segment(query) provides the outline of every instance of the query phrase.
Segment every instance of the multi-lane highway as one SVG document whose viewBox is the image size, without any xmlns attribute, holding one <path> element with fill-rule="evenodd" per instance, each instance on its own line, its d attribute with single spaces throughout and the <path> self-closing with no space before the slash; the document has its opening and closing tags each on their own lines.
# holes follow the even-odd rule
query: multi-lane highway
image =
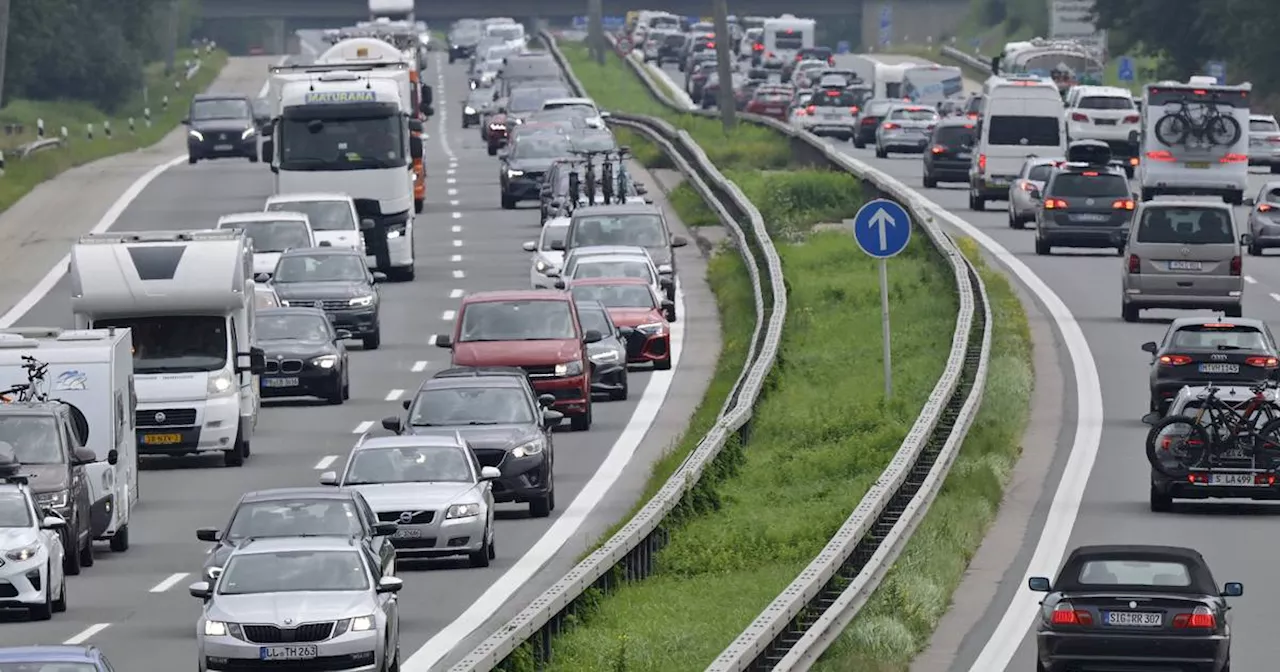
<svg viewBox="0 0 1280 672">
<path fill-rule="evenodd" d="M 1153 514 L 1148 507 L 1149 467 L 1143 451 L 1147 428 L 1139 419 L 1147 412 L 1149 356 L 1138 349 L 1143 342 L 1161 338 L 1171 317 L 1189 314 L 1172 311 L 1145 311 L 1139 324 L 1123 323 L 1120 312 L 1122 260 L 1112 251 L 1056 250 L 1053 256 L 1035 256 L 1032 230 L 1013 231 L 999 202 L 986 212 L 969 211 L 965 184 L 945 184 L 935 189 L 923 188 L 921 157 L 901 154 L 877 160 L 872 149 L 858 150 L 848 143 L 833 141 L 841 151 L 900 180 L 990 238 L 990 252 L 1005 262 L 1011 259 L 1035 277 L 1016 275 L 1046 306 L 1053 302 L 1035 290 L 1036 277 L 1065 305 L 1066 311 L 1046 310 L 1057 322 L 1055 347 L 1067 358 L 1069 332 L 1082 332 L 1088 361 L 1064 366 L 1063 371 L 1096 370 L 1097 386 L 1087 379 L 1069 381 L 1062 416 L 1067 431 L 1057 446 L 1024 445 L 1024 451 L 1056 450 L 1058 454 L 1025 538 L 991 605 L 964 605 L 974 625 L 952 665 L 953 670 L 1017 672 L 1034 669 L 1035 642 L 1030 633 L 1036 598 L 1026 590 L 1022 579 L 1034 550 L 1046 561 L 1039 571 L 1055 574 L 1061 554 L 1050 552 L 1057 540 L 1068 549 L 1084 544 L 1147 543 L 1195 547 L 1204 553 L 1219 581 L 1236 580 L 1258 589 L 1233 602 L 1234 645 L 1231 656 L 1236 670 L 1275 669 L 1272 630 L 1280 618 L 1280 604 L 1269 597 L 1278 547 L 1268 532 L 1280 510 L 1272 505 L 1179 502 L 1173 513 Z M 1280 259 L 1245 257 L 1245 316 L 1280 322 Z M 1101 417 L 1077 407 L 1075 389 L 1078 385 L 1087 399 L 1101 399 Z M 1253 197 L 1273 176 L 1254 171 L 1247 196 Z M 672 65 L 665 71 L 679 85 L 685 80 Z M 1244 228 L 1248 209 L 1237 209 L 1237 225 Z M 1013 655 L 1006 669 L 1001 665 L 1009 656 L 996 655 L 1002 647 Z M 903 62 L 903 57 L 875 56 L 888 62 Z M 1004 620 L 1012 605 L 1015 616 Z M 1090 440 L 1100 429 L 1101 441 Z"/>
<path fill-rule="evenodd" d="M 382 348 L 368 353 L 351 346 L 351 401 L 338 407 L 306 402 L 267 402 L 259 420 L 251 457 L 243 468 L 222 468 L 220 459 L 147 460 L 140 479 L 141 501 L 131 526 L 132 548 L 119 555 L 99 548 L 96 565 L 68 581 L 69 610 L 48 623 L 11 622 L 0 626 L 0 646 L 41 643 L 94 643 L 102 646 L 119 670 L 191 670 L 196 658 L 194 626 L 201 605 L 185 589 L 197 577 L 209 545 L 196 541 L 195 527 L 224 524 L 240 494 L 256 489 L 316 484 L 320 471 L 341 465 L 352 443 L 365 431 L 381 432 L 377 421 L 396 412 L 426 376 L 448 364 L 448 352 L 429 345 L 431 334 L 448 331 L 460 297 L 468 292 L 528 287 L 528 257 L 520 243 L 538 236 L 536 210 L 503 211 L 499 208 L 497 163 L 487 155 L 475 129 L 463 133 L 458 115 L 467 86 L 463 70 L 436 57 L 423 80 L 435 85 L 437 114 L 427 125 L 428 201 L 416 224 L 417 281 L 383 285 Z M 405 564 L 399 574 L 408 584 L 400 595 L 402 661 L 406 670 L 426 671 L 460 643 L 469 643 L 557 579 L 596 538 L 629 508 L 643 486 L 651 462 L 679 435 L 701 396 L 718 353 L 715 305 L 703 278 L 704 264 L 692 246 L 681 258 L 681 321 L 673 326 L 674 371 L 633 373 L 631 400 L 596 405 L 594 426 L 589 432 L 556 434 L 558 510 L 547 519 L 529 519 L 525 507 L 501 505 L 496 533 L 497 561 L 485 570 L 450 561 Z M 260 210 L 273 188 L 267 167 L 238 160 L 207 161 L 191 167 L 177 160 L 131 195 L 111 230 L 152 230 L 209 227 L 225 213 Z M 62 277 L 46 294 L 34 293 L 17 325 L 72 326 L 66 279 Z M 264 61 L 251 76 L 223 82 L 224 87 L 255 96 L 267 77 Z"/>
</svg>

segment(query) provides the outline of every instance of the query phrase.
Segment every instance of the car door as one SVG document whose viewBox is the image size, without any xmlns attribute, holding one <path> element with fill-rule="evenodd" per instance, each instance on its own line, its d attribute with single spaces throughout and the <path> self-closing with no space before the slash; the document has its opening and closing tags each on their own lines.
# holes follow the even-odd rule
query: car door
<svg viewBox="0 0 1280 672">
<path fill-rule="evenodd" d="M 70 499 L 73 503 L 75 520 L 70 522 L 74 525 L 77 536 L 86 536 L 90 533 L 91 517 L 91 501 L 88 482 L 84 465 L 73 466 L 74 452 L 80 445 L 72 428 L 69 418 L 61 417 L 60 422 L 62 427 L 64 459 L 69 469 Z"/>
<path fill-rule="evenodd" d="M 389 649 L 386 653 L 393 656 L 399 642 L 398 599 L 396 593 L 375 593 L 375 597 L 384 615 L 389 633 L 388 638 Z M 382 571 L 378 563 L 380 559 L 375 556 L 370 548 L 365 545 L 362 549 L 367 564 L 372 586 L 376 587 L 382 578 L 391 576 Z"/>
<path fill-rule="evenodd" d="M 372 534 L 374 526 L 378 521 L 377 515 L 373 511 L 365 498 L 360 493 L 356 492 L 355 497 L 360 514 L 364 522 L 364 526 L 369 532 L 369 547 L 376 556 L 377 563 L 384 576 L 394 576 L 396 569 L 396 551 L 390 540 L 390 536 L 376 536 Z"/>
</svg>

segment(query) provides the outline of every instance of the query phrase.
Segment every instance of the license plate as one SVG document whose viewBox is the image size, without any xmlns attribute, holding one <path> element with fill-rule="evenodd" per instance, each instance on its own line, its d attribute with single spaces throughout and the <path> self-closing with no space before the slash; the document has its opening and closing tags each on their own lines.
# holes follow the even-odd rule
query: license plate
<svg viewBox="0 0 1280 672">
<path fill-rule="evenodd" d="M 318 655 L 318 647 L 315 645 L 292 645 L 290 646 L 280 646 L 260 647 L 260 660 L 268 661 L 273 660 L 307 660 L 316 658 Z"/>
<path fill-rule="evenodd" d="M 1173 260 L 1168 262 L 1168 266 L 1171 271 L 1181 270 L 1198 271 L 1202 270 L 1202 262 L 1196 261 Z"/>
<path fill-rule="evenodd" d="M 1184 164 L 1187 168 L 1198 169 L 1208 169 L 1210 164 L 1207 162 L 1187 162 Z"/>
<path fill-rule="evenodd" d="M 287 378 L 270 378 L 262 380 L 263 386 L 273 388 L 296 387 L 299 383 L 299 378 L 295 377 L 289 377 Z"/>
<path fill-rule="evenodd" d="M 143 437 L 143 443 L 147 445 L 171 445 L 181 443 L 182 439 L 182 435 L 177 433 L 172 433 L 168 434 L 145 434 Z"/>
<path fill-rule="evenodd" d="M 1109 125 L 1113 126 L 1117 124 L 1116 120 L 1099 119 L 1095 121 L 1099 125 Z"/>
<path fill-rule="evenodd" d="M 228 151 L 232 149 L 232 145 L 228 144 L 221 144 L 213 146 L 215 151 Z"/>
<path fill-rule="evenodd" d="M 825 113 L 825 118 L 829 120 L 839 120 L 844 118 L 844 115 L 837 113 Z"/>
<path fill-rule="evenodd" d="M 1077 214 L 1071 215 L 1071 219 L 1076 221 L 1093 222 L 1100 222 L 1107 221 L 1110 217 L 1107 215 L 1090 213 L 1084 213 L 1082 214 Z"/>
<path fill-rule="evenodd" d="M 1208 363 L 1199 365 L 1198 369 L 1200 373 L 1223 374 L 1238 374 L 1240 370 L 1239 364 L 1223 363 Z"/>
<path fill-rule="evenodd" d="M 989 180 L 989 184 L 993 186 L 1009 186 L 1009 181 L 1005 179 L 998 178 L 994 178 Z"/>
<path fill-rule="evenodd" d="M 957 159 L 964 160 L 968 160 L 972 158 L 971 153 L 965 152 L 961 152 L 956 155 Z"/>
<path fill-rule="evenodd" d="M 394 534 L 394 538 L 407 539 L 416 539 L 422 537 L 422 531 L 417 529 L 411 529 L 399 528 Z"/>
<path fill-rule="evenodd" d="M 1112 626 L 1161 627 L 1163 623 L 1163 614 L 1158 612 L 1103 611 L 1102 615 L 1104 624 Z"/>
<path fill-rule="evenodd" d="M 1254 486 L 1256 483 L 1252 474 L 1240 473 L 1211 473 L 1209 476 L 1209 485 Z"/>
</svg>

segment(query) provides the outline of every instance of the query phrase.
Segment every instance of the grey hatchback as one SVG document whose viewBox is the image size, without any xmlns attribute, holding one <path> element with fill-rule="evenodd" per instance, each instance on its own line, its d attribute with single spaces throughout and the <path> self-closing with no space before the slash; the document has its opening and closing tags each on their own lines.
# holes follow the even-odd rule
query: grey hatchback
<svg viewBox="0 0 1280 672">
<path fill-rule="evenodd" d="M 1218 202 L 1150 201 L 1140 205 L 1129 234 L 1128 255 L 1122 282 L 1122 316 L 1125 321 L 1135 322 L 1141 309 L 1207 309 L 1223 311 L 1227 317 L 1241 317 L 1243 286 L 1241 248 L 1252 243 L 1249 234 L 1236 237 L 1232 208 Z"/>
</svg>

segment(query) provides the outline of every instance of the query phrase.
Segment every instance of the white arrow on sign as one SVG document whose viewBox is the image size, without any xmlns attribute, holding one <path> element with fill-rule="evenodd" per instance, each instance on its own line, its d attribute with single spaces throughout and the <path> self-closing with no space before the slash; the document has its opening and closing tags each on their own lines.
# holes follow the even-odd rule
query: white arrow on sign
<svg viewBox="0 0 1280 672">
<path fill-rule="evenodd" d="M 896 226 L 896 219 L 883 208 L 879 208 L 873 215 L 869 221 L 870 227 L 878 227 L 880 251 L 883 252 L 888 248 L 887 233 L 887 227 Z"/>
</svg>

